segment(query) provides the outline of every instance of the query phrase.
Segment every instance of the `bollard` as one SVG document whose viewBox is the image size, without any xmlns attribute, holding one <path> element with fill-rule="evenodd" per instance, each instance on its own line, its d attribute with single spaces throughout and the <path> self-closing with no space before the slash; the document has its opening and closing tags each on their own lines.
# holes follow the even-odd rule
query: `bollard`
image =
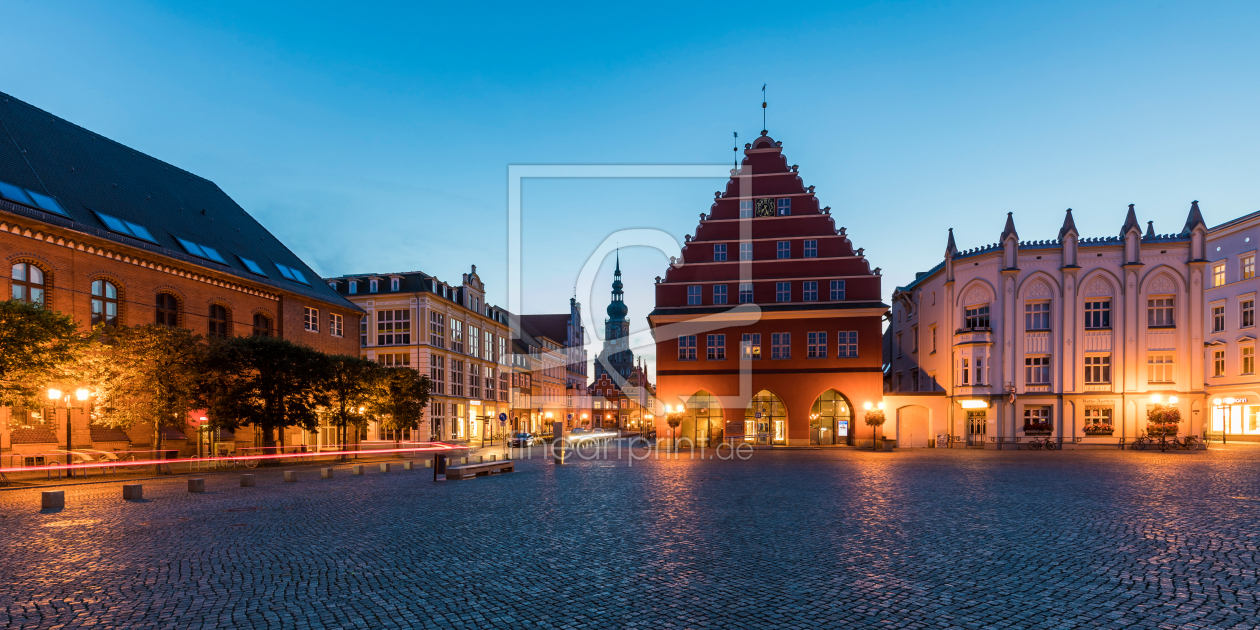
<svg viewBox="0 0 1260 630">
<path fill-rule="evenodd" d="M 497 460 L 497 455 L 490 455 L 490 462 L 496 462 Z"/>
<path fill-rule="evenodd" d="M 187 482 L 187 491 L 190 493 L 205 493 L 205 480 L 201 478 L 190 478 Z"/>
<path fill-rule="evenodd" d="M 352 465 L 352 474 L 358 476 L 364 475 L 364 465 Z"/>
<path fill-rule="evenodd" d="M 132 484 L 130 485 L 123 485 L 123 500 L 143 500 L 142 491 L 142 484 Z"/>
<path fill-rule="evenodd" d="M 433 467 L 433 461 L 435 460 L 429 459 L 425 459 L 424 462 L 424 467 L 429 468 Z"/>
<path fill-rule="evenodd" d="M 409 471 L 414 470 L 414 463 L 412 460 L 408 460 L 403 463 L 403 467 L 405 471 Z"/>
<path fill-rule="evenodd" d="M 297 471 L 284 471 L 284 482 L 297 482 Z"/>
<path fill-rule="evenodd" d="M 45 491 L 41 493 L 41 509 L 60 509 L 64 508 L 64 491 Z"/>
<path fill-rule="evenodd" d="M 320 473 L 322 479 L 328 479 L 333 477 L 333 468 L 321 468 Z"/>
<path fill-rule="evenodd" d="M 390 467 L 391 467 L 390 463 L 382 462 L 379 466 L 380 472 L 385 473 L 390 472 Z"/>
<path fill-rule="evenodd" d="M 477 456 L 477 463 L 484 463 L 485 459 L 484 456 L 479 456 L 481 455 Z"/>
<path fill-rule="evenodd" d="M 240 487 L 255 487 L 255 474 L 242 474 L 240 478 Z"/>
</svg>

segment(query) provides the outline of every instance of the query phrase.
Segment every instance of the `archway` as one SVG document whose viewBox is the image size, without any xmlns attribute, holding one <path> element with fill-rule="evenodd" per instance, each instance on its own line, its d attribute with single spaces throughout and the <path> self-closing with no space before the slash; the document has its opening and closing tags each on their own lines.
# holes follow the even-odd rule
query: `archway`
<svg viewBox="0 0 1260 630">
<path fill-rule="evenodd" d="M 787 415 L 786 406 L 778 396 L 767 390 L 761 390 L 751 400 L 745 412 L 745 440 L 759 444 L 787 444 Z"/>
<path fill-rule="evenodd" d="M 721 442 L 723 434 L 723 418 L 722 409 L 718 399 L 707 391 L 701 390 L 689 397 L 685 404 L 685 413 L 678 436 L 679 440 L 686 438 L 693 440 L 695 446 L 710 446 Z"/>
<path fill-rule="evenodd" d="M 845 396 L 833 388 L 822 393 L 814 402 L 810 413 L 811 425 L 811 441 L 820 445 L 837 444 L 842 442 L 853 445 L 852 406 Z"/>
</svg>

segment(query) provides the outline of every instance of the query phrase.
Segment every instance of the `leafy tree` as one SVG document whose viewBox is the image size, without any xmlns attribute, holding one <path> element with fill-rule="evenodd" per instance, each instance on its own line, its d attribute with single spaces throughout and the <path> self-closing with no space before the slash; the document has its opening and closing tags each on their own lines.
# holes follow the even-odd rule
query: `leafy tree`
<svg viewBox="0 0 1260 630">
<path fill-rule="evenodd" d="M 327 385 L 331 370 L 329 357 L 317 351 L 281 338 L 264 336 L 230 338 L 211 345 L 209 359 L 210 380 L 215 384 L 208 392 L 208 416 L 212 427 L 234 429 L 243 425 L 254 425 L 262 430 L 267 442 L 274 432 L 279 432 L 279 447 L 284 448 L 284 428 L 296 426 L 313 433 L 319 426 L 318 408 L 327 406 L 329 400 Z"/>
<path fill-rule="evenodd" d="M 354 426 L 360 429 L 367 424 L 366 407 L 371 404 L 376 391 L 375 386 L 383 368 L 376 362 L 357 357 L 344 355 L 329 356 L 329 371 L 325 386 L 325 392 L 328 398 L 327 414 L 338 429 L 338 439 L 340 444 L 344 445 L 348 443 L 348 426 Z"/>
<path fill-rule="evenodd" d="M 208 352 L 202 338 L 185 329 L 151 324 L 142 326 L 98 329 L 97 342 L 88 347 L 78 364 L 78 379 L 91 384 L 95 394 L 94 421 L 107 426 L 124 429 L 148 422 L 153 424 L 155 450 L 162 450 L 162 427 L 185 428 L 190 412 L 199 406 Z"/>
<path fill-rule="evenodd" d="M 379 368 L 378 376 L 375 380 L 374 393 L 368 406 L 371 413 L 379 418 L 382 428 L 395 432 L 396 442 L 400 442 L 402 430 L 417 427 L 429 402 L 432 384 L 429 378 L 410 368 Z"/>
<path fill-rule="evenodd" d="M 885 423 L 886 419 L 885 412 L 881 409 L 869 409 L 865 411 L 864 420 L 865 424 L 872 427 L 873 433 L 873 448 L 876 447 L 876 430 Z"/>
<path fill-rule="evenodd" d="M 39 391 L 50 382 L 64 378 L 64 372 L 76 359 L 87 343 L 87 337 L 81 334 L 72 317 L 48 310 L 40 305 L 16 300 L 0 301 L 0 407 L 38 406 Z"/>
<path fill-rule="evenodd" d="M 683 417 L 683 413 L 675 413 L 671 414 L 667 414 L 666 421 L 671 430 L 671 442 L 674 449 L 677 449 L 676 432 L 677 427 L 682 423 Z"/>
</svg>

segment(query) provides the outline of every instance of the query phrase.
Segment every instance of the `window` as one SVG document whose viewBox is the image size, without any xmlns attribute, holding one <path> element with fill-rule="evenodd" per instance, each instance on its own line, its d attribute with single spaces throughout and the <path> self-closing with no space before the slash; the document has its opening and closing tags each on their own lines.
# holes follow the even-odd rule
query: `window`
<svg viewBox="0 0 1260 630">
<path fill-rule="evenodd" d="M 986 375 L 984 371 L 984 357 L 975 357 L 975 385 L 980 386 L 985 385 L 987 382 Z"/>
<path fill-rule="evenodd" d="M 101 324 L 108 326 L 118 326 L 118 299 L 117 290 L 114 284 L 105 280 L 96 280 L 91 283 L 91 324 L 95 326 Z"/>
<path fill-rule="evenodd" d="M 1240 301 L 1240 327 L 1244 328 L 1255 326 L 1255 314 L 1254 297 Z"/>
<path fill-rule="evenodd" d="M 919 348 L 919 330 L 918 326 L 912 326 L 911 330 L 912 340 L 912 353 L 917 353 Z"/>
<path fill-rule="evenodd" d="M 1226 283 L 1225 278 L 1225 263 L 1220 263 L 1212 266 L 1212 286 L 1217 287 L 1222 286 Z"/>
<path fill-rule="evenodd" d="M 1086 384 L 1108 384 L 1111 382 L 1110 363 L 1110 355 L 1085 356 L 1085 380 Z"/>
<path fill-rule="evenodd" d="M 1255 254 L 1249 254 L 1242 257 L 1240 263 L 1241 279 L 1251 279 L 1255 277 Z"/>
<path fill-rule="evenodd" d="M 357 289 L 358 281 L 348 281 L 348 294 L 357 294 Z"/>
<path fill-rule="evenodd" d="M 1255 346 L 1242 346 L 1240 349 L 1241 362 L 1240 373 L 1246 375 L 1254 374 L 1255 370 Z"/>
<path fill-rule="evenodd" d="M 727 285 L 713 285 L 712 290 L 712 304 L 728 304 Z"/>
<path fill-rule="evenodd" d="M 781 198 L 777 200 L 777 216 L 791 216 L 791 198 Z"/>
<path fill-rule="evenodd" d="M 897 358 L 901 358 L 903 355 L 902 349 L 903 347 L 903 333 L 897 331 L 896 336 L 896 340 L 895 344 L 896 348 L 896 354 Z"/>
<path fill-rule="evenodd" d="M 910 369 L 910 378 L 912 391 L 919 392 L 919 385 L 920 381 L 918 369 Z"/>
<path fill-rule="evenodd" d="M 483 352 L 482 359 L 489 361 L 494 361 L 494 335 L 492 331 L 486 330 L 483 332 L 484 336 Z"/>
<path fill-rule="evenodd" d="M 714 244 L 713 260 L 716 262 L 722 262 L 727 260 L 727 244 L 725 243 Z"/>
<path fill-rule="evenodd" d="M 304 307 L 304 330 L 311 332 L 319 332 L 319 313 L 318 309 Z"/>
<path fill-rule="evenodd" d="M 334 337 L 344 337 L 344 320 L 342 315 L 336 314 L 330 314 L 330 335 Z"/>
<path fill-rule="evenodd" d="M 501 364 L 506 365 L 508 361 L 508 356 L 506 348 L 506 338 L 501 335 L 498 339 L 498 362 Z"/>
<path fill-rule="evenodd" d="M 450 332 L 451 350 L 462 353 L 464 351 L 463 336 L 463 322 L 458 320 L 450 320 Z"/>
<path fill-rule="evenodd" d="M 229 315 L 227 308 L 219 304 L 211 304 L 209 310 L 209 316 L 208 333 L 210 337 L 225 338 L 228 336 Z"/>
<path fill-rule="evenodd" d="M 1224 305 L 1212 306 L 1213 332 L 1221 332 L 1225 330 L 1225 309 Z"/>
<path fill-rule="evenodd" d="M 804 258 L 817 258 L 817 240 L 804 240 Z"/>
<path fill-rule="evenodd" d="M 468 396 L 475 399 L 481 397 L 481 381 L 480 368 L 475 364 L 469 361 Z"/>
<path fill-rule="evenodd" d="M 499 401 L 507 401 L 509 391 L 507 374 L 503 369 L 499 369 Z"/>
<path fill-rule="evenodd" d="M 791 301 L 790 282 L 776 282 L 776 302 L 786 302 Z"/>
<path fill-rule="evenodd" d="M 1164 298 L 1154 298 L 1148 299 L 1148 327 L 1174 327 L 1173 310 L 1174 298 L 1170 297 Z"/>
<path fill-rule="evenodd" d="M 989 316 L 989 305 L 978 306 L 968 307 L 964 309 L 964 327 L 967 329 L 986 329 L 990 327 Z"/>
<path fill-rule="evenodd" d="M 812 359 L 822 359 L 827 357 L 827 332 L 807 332 L 807 358 Z"/>
<path fill-rule="evenodd" d="M 931 354 L 935 354 L 937 350 L 937 331 L 936 326 L 932 326 L 930 330 L 931 342 Z"/>
<path fill-rule="evenodd" d="M 44 273 L 40 268 L 28 263 L 17 263 L 12 266 L 12 298 L 18 301 L 44 305 L 46 292 L 45 279 Z"/>
<path fill-rule="evenodd" d="M 445 317 L 442 313 L 430 312 L 430 345 L 439 348 L 445 348 Z"/>
<path fill-rule="evenodd" d="M 739 218 L 753 218 L 753 200 L 740 200 L 740 211 Z"/>
<path fill-rule="evenodd" d="M 410 309 L 399 309 L 397 310 L 380 310 L 376 312 L 377 318 L 377 345 L 381 346 L 390 345 L 403 345 L 410 344 Z"/>
<path fill-rule="evenodd" d="M 1109 300 L 1094 300 L 1086 301 L 1085 308 L 1085 329 L 1110 329 L 1110 321 L 1111 301 Z"/>
<path fill-rule="evenodd" d="M 131 236 L 154 243 L 158 243 L 148 230 L 142 226 L 100 212 L 96 212 L 99 219 L 112 231 Z"/>
<path fill-rule="evenodd" d="M 390 353 L 388 354 L 381 354 L 377 356 L 377 362 L 386 367 L 410 367 L 410 353 Z"/>
<path fill-rule="evenodd" d="M 970 368 L 969 359 L 965 358 L 961 358 L 961 364 L 960 377 L 961 385 L 965 386 L 970 385 Z"/>
<path fill-rule="evenodd" d="M 1047 406 L 1026 406 L 1024 412 L 1024 432 L 1050 432 L 1052 428 L 1050 420 L 1051 416 L 1051 407 Z"/>
<path fill-rule="evenodd" d="M 478 328 L 473 326 L 469 326 L 467 338 L 468 340 L 468 353 L 470 356 L 477 357 L 480 353 L 480 332 Z"/>
<path fill-rule="evenodd" d="M 841 301 L 845 300 L 845 280 L 830 280 L 830 300 L 835 301 Z"/>
<path fill-rule="evenodd" d="M 1148 383 L 1172 383 L 1174 370 L 1174 354 L 1152 354 L 1148 356 Z"/>
<path fill-rule="evenodd" d="M 391 278 L 390 285 L 391 283 L 391 291 L 398 291 L 400 288 L 400 278 Z"/>
<path fill-rule="evenodd" d="M 1025 358 L 1025 380 L 1027 385 L 1049 385 L 1051 376 L 1051 356 L 1030 356 Z"/>
<path fill-rule="evenodd" d="M 772 346 L 771 359 L 791 359 L 790 346 L 790 333 L 772 333 L 771 338 Z"/>
<path fill-rule="evenodd" d="M 364 317 L 360 316 L 360 338 L 361 346 L 367 346 L 369 339 L 369 317 Z"/>
<path fill-rule="evenodd" d="M 494 390 L 495 390 L 495 383 L 494 368 L 483 366 L 483 379 L 485 394 L 486 398 L 492 400 L 496 398 Z"/>
<path fill-rule="evenodd" d="M 741 346 L 741 356 L 745 359 L 761 359 L 761 337 L 760 333 L 746 333 L 742 335 Z"/>
<path fill-rule="evenodd" d="M 753 283 L 739 283 L 739 303 L 753 303 Z"/>
<path fill-rule="evenodd" d="M 274 332 L 272 319 L 266 315 L 261 313 L 257 313 L 253 315 L 252 328 L 251 332 L 253 336 L 272 336 Z"/>
<path fill-rule="evenodd" d="M 199 244 L 179 238 L 175 238 L 187 252 L 192 255 L 203 258 L 226 264 L 226 261 L 218 251 L 208 246 Z M 277 267 L 286 278 L 297 280 L 297 278 L 293 276 L 292 269 L 277 264 Z M 304 276 L 300 281 L 305 282 Z"/>
<path fill-rule="evenodd" d="M 1225 366 L 1225 351 L 1223 350 L 1215 350 L 1213 353 L 1213 377 L 1224 377 L 1226 373 Z"/>
<path fill-rule="evenodd" d="M 702 287 L 699 285 L 689 285 L 687 288 L 687 305 L 698 305 L 702 304 Z"/>
<path fill-rule="evenodd" d="M 817 281 L 804 281 L 802 284 L 802 299 L 805 301 L 818 301 L 818 285 Z"/>
<path fill-rule="evenodd" d="M 1109 407 L 1088 407 L 1085 409 L 1084 426 L 1084 431 L 1088 433 L 1109 433 L 1113 431 L 1112 416 L 1113 409 Z"/>
<path fill-rule="evenodd" d="M 726 360 L 725 347 L 725 334 L 709 334 L 707 337 L 707 360 Z"/>
<path fill-rule="evenodd" d="M 855 331 L 840 331 L 837 336 L 838 342 L 837 358 L 858 358 L 858 333 Z"/>
<path fill-rule="evenodd" d="M 779 259 L 785 259 L 790 258 L 790 241 L 777 241 L 776 246 L 776 257 Z"/>
<path fill-rule="evenodd" d="M 1027 331 L 1044 331 L 1050 329 L 1050 302 L 1030 302 L 1025 304 L 1025 326 Z"/>
<path fill-rule="evenodd" d="M 753 256 L 752 243 L 739 243 L 740 251 L 740 260 L 753 260 Z"/>
<path fill-rule="evenodd" d="M 378 292 L 379 285 L 377 280 L 373 279 L 369 281 L 369 290 L 372 294 Z"/>
<path fill-rule="evenodd" d="M 678 337 L 678 359 L 681 361 L 693 361 L 697 359 L 697 335 L 688 335 Z"/>
<path fill-rule="evenodd" d="M 455 396 L 464 396 L 464 376 L 463 372 L 464 364 L 462 360 L 451 359 L 450 364 L 450 395 Z"/>
<path fill-rule="evenodd" d="M 179 301 L 173 294 L 167 293 L 158 293 L 156 296 L 155 323 L 159 325 L 172 326 L 179 326 Z"/>
</svg>

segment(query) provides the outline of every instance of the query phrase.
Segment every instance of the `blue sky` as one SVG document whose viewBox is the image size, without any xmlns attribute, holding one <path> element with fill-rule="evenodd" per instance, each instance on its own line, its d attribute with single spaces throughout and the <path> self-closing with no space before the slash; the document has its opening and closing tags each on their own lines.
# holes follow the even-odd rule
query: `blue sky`
<svg viewBox="0 0 1260 630">
<path fill-rule="evenodd" d="M 504 301 L 507 164 L 698 164 L 730 161 L 733 130 L 748 140 L 761 128 L 760 86 L 769 83 L 768 128 L 854 241 L 884 273 L 885 294 L 940 260 L 947 228 L 953 226 L 962 249 L 995 241 L 1010 210 L 1024 239 L 1053 238 L 1068 206 L 1085 236 L 1116 233 L 1129 202 L 1161 232 L 1179 231 L 1191 200 L 1199 199 L 1210 225 L 1260 208 L 1257 105 L 1260 100 L 1260 4 L 1239 2 L 865 3 L 576 4 L 568 6 L 215 2 L 187 3 L 115 1 L 108 3 L 8 2 L 5 9 L 7 50 L 0 72 L 4 90 L 85 127 L 212 179 L 323 275 L 419 269 L 452 281 L 476 263 L 494 301 Z M 603 237 L 615 229 L 655 226 L 680 238 L 693 230 L 721 181 L 549 180 L 525 184 L 525 312 L 563 312 L 578 269 Z M 622 253 L 630 315 L 638 328 L 652 307 L 652 280 L 667 264 L 659 252 L 633 248 Z M 593 295 L 578 298 L 600 314 L 608 299 L 604 280 Z"/>
</svg>

